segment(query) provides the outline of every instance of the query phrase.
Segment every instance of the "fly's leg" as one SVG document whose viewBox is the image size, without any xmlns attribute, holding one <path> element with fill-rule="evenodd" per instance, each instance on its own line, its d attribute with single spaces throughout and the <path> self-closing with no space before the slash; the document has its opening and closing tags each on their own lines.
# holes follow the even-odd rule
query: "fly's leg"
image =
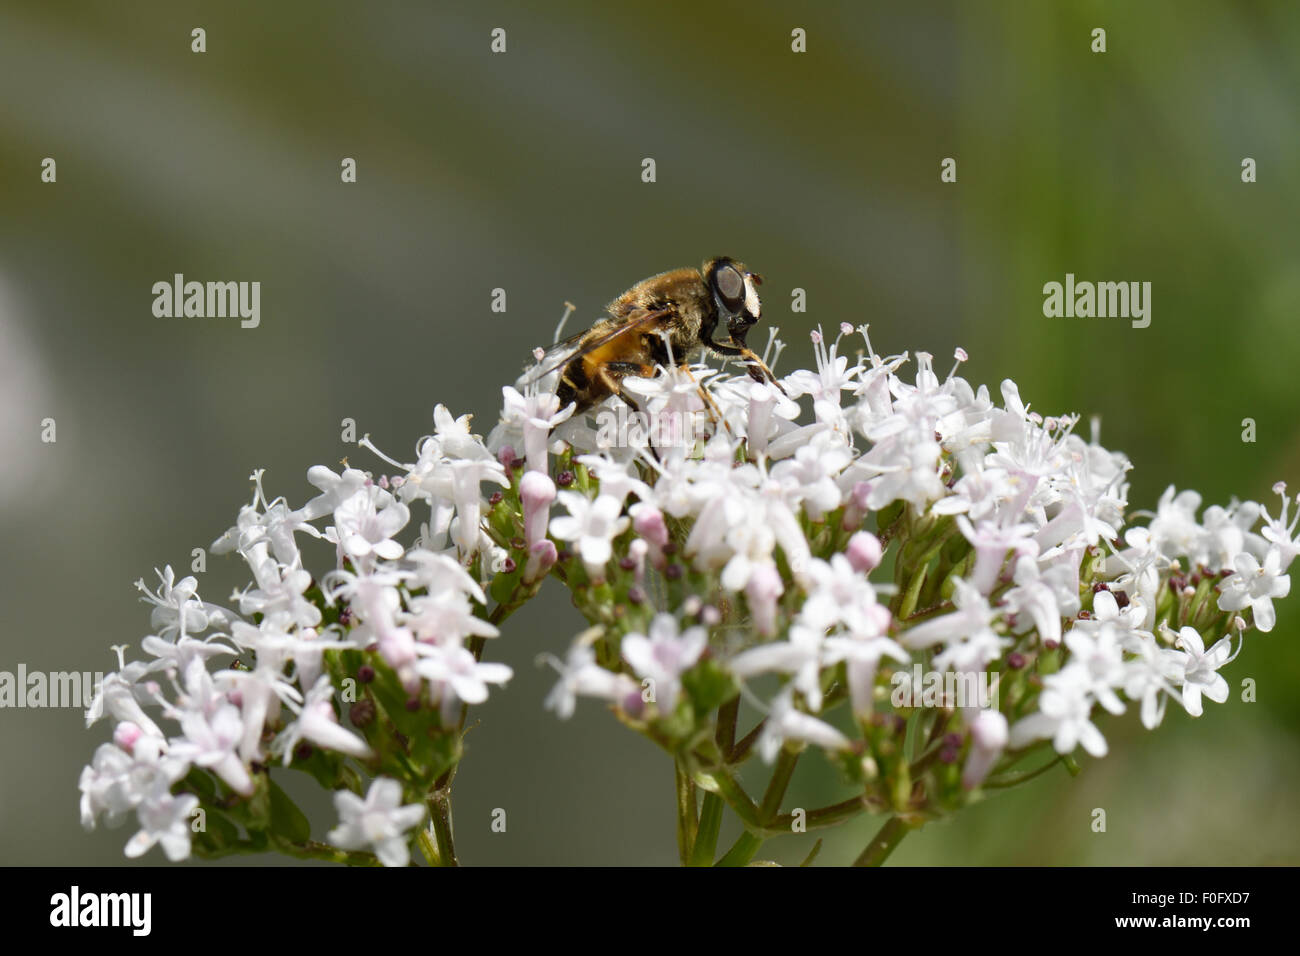
<svg viewBox="0 0 1300 956">
<path fill-rule="evenodd" d="M 725 344 L 711 341 L 706 343 L 708 348 L 721 355 L 740 359 L 747 364 L 747 371 L 751 378 L 760 383 L 767 381 L 776 387 L 783 396 L 787 394 L 773 373 L 756 353 L 746 346 Z"/>
<path fill-rule="evenodd" d="M 702 383 L 696 380 L 688 364 L 684 363 L 678 367 L 685 373 L 695 385 L 708 413 L 710 421 L 715 427 L 720 422 L 729 434 L 731 430 L 715 400 Z"/>
<path fill-rule="evenodd" d="M 660 458 L 653 441 L 653 431 L 650 427 L 650 420 L 635 397 L 625 387 L 623 379 L 627 376 L 650 378 L 655 374 L 654 366 L 631 362 L 609 362 L 598 373 L 601 380 L 611 393 L 619 396 L 639 419 L 645 422 L 647 427 L 647 443 L 656 460 Z"/>
</svg>

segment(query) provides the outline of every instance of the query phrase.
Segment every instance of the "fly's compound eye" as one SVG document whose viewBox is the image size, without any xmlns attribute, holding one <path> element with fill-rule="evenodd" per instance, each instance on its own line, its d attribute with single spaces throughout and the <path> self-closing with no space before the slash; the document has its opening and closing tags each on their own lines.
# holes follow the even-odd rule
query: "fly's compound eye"
<svg viewBox="0 0 1300 956">
<path fill-rule="evenodd" d="M 745 290 L 743 277 L 737 269 L 728 264 L 720 267 L 715 272 L 714 281 L 718 294 L 729 311 L 734 314 L 740 311 L 744 305 Z"/>
</svg>

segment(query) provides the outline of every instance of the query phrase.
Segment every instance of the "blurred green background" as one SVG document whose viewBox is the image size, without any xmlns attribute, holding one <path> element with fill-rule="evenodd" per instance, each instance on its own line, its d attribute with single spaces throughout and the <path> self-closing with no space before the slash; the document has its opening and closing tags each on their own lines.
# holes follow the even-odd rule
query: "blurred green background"
<svg viewBox="0 0 1300 956">
<path fill-rule="evenodd" d="M 1115 2 L 505 4 L 2 2 L 0 6 L 0 487 L 0 670 L 111 670 L 110 643 L 139 643 L 149 620 L 131 582 L 170 562 L 180 570 L 232 522 L 254 467 L 267 467 L 267 491 L 305 501 L 307 466 L 369 456 L 340 442 L 339 420 L 350 416 L 388 452 L 406 458 L 439 401 L 490 429 L 501 394 L 571 300 L 586 320 L 636 279 L 718 254 L 737 256 L 765 275 L 765 315 L 792 345 L 780 365 L 810 364 L 809 328 L 867 321 L 880 351 L 930 350 L 943 371 L 956 345 L 969 350 L 968 378 L 991 385 L 1012 376 L 1038 411 L 1100 413 L 1104 442 L 1131 455 L 1133 507 L 1149 507 L 1171 481 L 1223 504 L 1233 495 L 1267 501 L 1275 479 L 1300 489 L 1300 272 L 1295 265 L 1300 226 L 1300 6 L 1293 3 Z M 894 861 L 915 864 L 1299 863 L 1300 592 L 1270 635 L 1254 635 L 1227 675 L 1258 681 L 1258 703 L 1228 702 L 1195 721 L 1173 708 L 1159 732 L 1143 732 L 1135 714 L 1101 720 L 1113 752 L 1073 780 L 1057 772 L 908 837 Z M 466 863 L 665 864 L 675 862 L 672 771 L 668 759 L 591 703 L 565 724 L 540 708 L 553 676 L 533 664 L 538 652 L 563 650 L 581 621 L 554 584 L 490 648 L 517 676 L 480 711 L 455 788 L 458 849 Z M 133 828 L 84 834 L 77 822 L 77 775 L 107 731 L 70 710 L 0 711 L 0 862 L 115 864 Z M 234 320 L 155 319 L 150 286 L 179 272 L 198 280 L 260 280 L 262 326 L 242 331 Z M 1044 319 L 1041 287 L 1069 272 L 1083 279 L 1152 281 L 1153 324 L 1141 331 L 1118 319 Z M 786 804 L 810 807 L 839 798 L 835 776 L 809 759 Z M 864 820 L 829 835 L 821 862 L 851 861 L 880 821 Z M 239 580 L 235 561 L 214 557 L 200 584 L 209 600 L 223 601 Z M 774 840 L 760 855 L 797 863 L 809 839 Z M 958 183 L 939 182 L 940 159 L 958 159 Z M 341 158 L 357 159 L 358 183 L 340 183 Z M 790 314 L 793 287 L 807 289 L 808 313 Z M 57 419 L 57 444 L 40 443 L 40 420 Z M 1108 833 L 1090 832 L 1092 808 L 1108 810 Z M 507 29 L 507 53 L 489 52 L 492 28 Z M 45 156 L 57 159 L 57 184 L 39 182 Z M 1245 156 L 1258 161 L 1258 184 L 1240 182 Z M 1107 53 L 1090 52 L 1092 28 L 1107 29 Z M 506 314 L 489 311 L 493 287 L 508 292 Z M 792 28 L 807 30 L 807 53 L 790 52 Z M 656 159 L 658 182 L 640 182 L 642 158 Z M 208 52 L 191 53 L 190 29 L 202 26 Z M 508 810 L 507 833 L 489 829 L 495 807 Z M 1258 422 L 1258 442 L 1240 440 L 1245 417 Z M 335 822 L 319 797 L 314 820 Z"/>
</svg>

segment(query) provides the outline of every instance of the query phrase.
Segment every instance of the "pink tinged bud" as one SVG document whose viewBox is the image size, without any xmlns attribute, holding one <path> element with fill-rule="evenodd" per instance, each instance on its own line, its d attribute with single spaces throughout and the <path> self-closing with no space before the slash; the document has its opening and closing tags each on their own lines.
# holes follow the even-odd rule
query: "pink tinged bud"
<svg viewBox="0 0 1300 956">
<path fill-rule="evenodd" d="M 842 527 L 846 530 L 860 526 L 869 508 L 870 495 L 872 488 L 872 483 L 868 481 L 859 481 L 853 486 L 845 506 Z"/>
<path fill-rule="evenodd" d="M 378 638 L 378 652 L 393 669 L 399 669 L 413 664 L 417 656 L 414 636 L 408 628 L 388 626 L 382 629 Z"/>
<path fill-rule="evenodd" d="M 622 710 L 630 716 L 636 718 L 640 717 L 645 709 L 645 701 L 642 695 L 641 685 L 636 684 L 624 694 L 619 703 Z"/>
<path fill-rule="evenodd" d="M 962 784 L 967 789 L 974 789 L 984 781 L 1000 757 L 1009 740 L 1009 729 L 1006 717 L 996 710 L 984 710 L 977 715 L 970 727 L 971 746 L 962 777 Z"/>
<path fill-rule="evenodd" d="M 135 744 L 143 734 L 142 728 L 131 722 L 125 721 L 118 724 L 113 733 L 113 741 L 120 749 L 132 754 Z"/>
<path fill-rule="evenodd" d="M 544 472 L 529 470 L 520 479 L 520 495 L 524 513 L 525 540 L 529 548 L 546 538 L 550 507 L 557 495 L 557 490 L 553 481 Z"/>
<path fill-rule="evenodd" d="M 776 633 L 777 602 L 783 591 L 780 573 L 772 563 L 757 566 L 751 573 L 745 590 L 755 629 L 763 636 L 770 636 Z"/>
<path fill-rule="evenodd" d="M 400 683 L 407 694 L 414 698 L 420 694 L 423 688 L 423 680 L 412 663 L 396 668 L 396 673 Z"/>
<path fill-rule="evenodd" d="M 643 585 L 644 579 L 646 557 L 650 549 L 646 541 L 640 538 L 634 538 L 628 546 L 628 555 L 633 562 L 634 579 L 638 585 Z"/>
<path fill-rule="evenodd" d="M 846 557 L 853 568 L 860 573 L 868 574 L 881 564 L 883 551 L 880 541 L 873 533 L 861 531 L 854 534 L 849 541 L 846 551 Z"/>
<path fill-rule="evenodd" d="M 510 469 L 516 458 L 516 452 L 512 445 L 506 444 L 501 447 L 497 454 L 498 461 L 507 469 Z"/>
<path fill-rule="evenodd" d="M 633 527 L 636 533 L 646 540 L 648 544 L 657 549 L 661 549 L 669 542 L 669 533 L 662 512 L 652 506 L 636 507 L 633 519 Z"/>
<path fill-rule="evenodd" d="M 892 615 L 888 607 L 882 604 L 875 604 L 867 610 L 866 615 L 870 624 L 874 626 L 878 634 L 887 634 L 894 623 Z"/>
<path fill-rule="evenodd" d="M 846 321 L 840 324 L 840 331 L 842 335 L 851 335 L 854 330 L 852 325 Z"/>
<path fill-rule="evenodd" d="M 523 575 L 524 583 L 530 584 L 542 578 L 556 562 L 558 553 L 554 543 L 546 538 L 534 544 L 530 549 L 529 557 Z"/>
</svg>

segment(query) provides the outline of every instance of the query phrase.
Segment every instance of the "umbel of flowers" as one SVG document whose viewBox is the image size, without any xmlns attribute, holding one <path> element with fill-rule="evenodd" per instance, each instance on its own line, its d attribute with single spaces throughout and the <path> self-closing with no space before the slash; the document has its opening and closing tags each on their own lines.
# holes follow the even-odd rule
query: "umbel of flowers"
<svg viewBox="0 0 1300 956">
<path fill-rule="evenodd" d="M 213 548 L 245 563 L 249 580 L 221 603 L 199 597 L 196 580 L 164 569 L 155 588 L 137 584 L 152 609 L 149 632 L 130 661 L 124 644 L 87 717 L 114 724 L 80 779 L 82 823 L 135 821 L 128 857 L 160 844 L 169 859 L 266 851 L 357 864 L 456 863 L 450 799 L 470 707 L 501 691 L 512 671 L 486 659 L 501 623 L 553 578 L 590 624 L 552 664 L 559 677 L 544 706 L 566 719 L 589 697 L 667 752 L 677 779 L 677 846 L 683 864 L 748 864 L 766 840 L 799 829 L 828 828 L 864 812 L 886 819 L 857 862 L 879 864 L 911 829 L 1062 763 L 1073 771 L 1073 753 L 1107 754 L 1099 713 L 1134 712 L 1147 729 L 1160 725 L 1170 701 L 1195 716 L 1230 693 L 1222 673 L 1252 629 L 1269 632 L 1300 546 L 1284 485 L 1276 514 L 1250 500 L 1202 509 L 1199 494 L 1169 488 L 1152 512 L 1129 511 L 1126 457 L 1076 433 L 1077 416 L 1044 417 L 1024 404 L 1013 381 L 1003 381 L 998 402 L 952 370 L 941 379 L 927 354 L 879 357 L 867 342 L 853 360 L 841 352 L 848 326 L 831 345 L 814 333 L 815 366 L 781 376 L 780 388 L 700 365 L 629 383 L 639 414 L 576 416 L 543 383 L 505 388 L 502 414 L 486 441 L 440 405 L 411 463 L 389 458 L 364 439 L 381 471 L 309 469 L 316 493 L 298 508 L 266 494 L 258 471 L 250 500 Z M 829 807 L 787 811 L 783 796 L 807 754 L 833 763 L 853 795 Z M 338 825 L 315 828 L 278 782 L 297 771 L 335 794 Z M 743 824 L 734 846 L 717 846 L 725 812 Z M 751 757 L 771 767 L 752 791 Z"/>
</svg>

